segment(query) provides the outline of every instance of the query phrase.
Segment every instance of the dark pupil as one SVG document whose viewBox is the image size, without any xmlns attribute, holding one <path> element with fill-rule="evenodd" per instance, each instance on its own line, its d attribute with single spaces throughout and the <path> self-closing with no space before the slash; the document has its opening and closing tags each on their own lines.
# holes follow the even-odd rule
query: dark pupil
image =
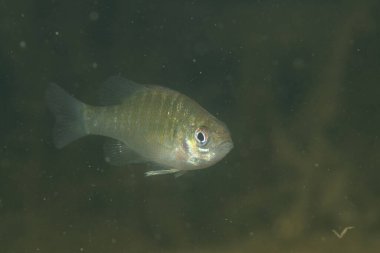
<svg viewBox="0 0 380 253">
<path fill-rule="evenodd" d="M 201 132 L 200 131 L 197 135 L 197 139 L 201 142 L 203 142 L 205 139 L 204 134 Z"/>
</svg>

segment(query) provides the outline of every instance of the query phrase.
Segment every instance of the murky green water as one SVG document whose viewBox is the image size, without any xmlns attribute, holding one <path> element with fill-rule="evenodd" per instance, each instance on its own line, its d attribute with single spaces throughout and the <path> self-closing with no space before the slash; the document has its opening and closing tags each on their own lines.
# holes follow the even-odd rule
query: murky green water
<svg viewBox="0 0 380 253">
<path fill-rule="evenodd" d="M 1 111 L 0 182 L 0 252 L 279 252 L 380 252 L 379 154 L 380 148 L 380 65 L 379 4 L 375 1 L 234 1 L 213 2 L 195 1 L 13 1 L 1 0 L 0 5 L 0 91 Z M 95 104 L 98 88 L 106 78 L 117 73 L 141 83 L 156 83 L 187 94 L 229 125 L 235 146 L 232 152 L 218 165 L 176 178 L 171 175 L 145 178 L 146 165 L 133 165 L 120 168 L 109 165 L 103 160 L 101 137 L 88 137 L 59 150 L 54 148 L 51 137 L 53 118 L 46 107 L 44 96 L 48 82 L 55 82 L 85 101 Z"/>
</svg>

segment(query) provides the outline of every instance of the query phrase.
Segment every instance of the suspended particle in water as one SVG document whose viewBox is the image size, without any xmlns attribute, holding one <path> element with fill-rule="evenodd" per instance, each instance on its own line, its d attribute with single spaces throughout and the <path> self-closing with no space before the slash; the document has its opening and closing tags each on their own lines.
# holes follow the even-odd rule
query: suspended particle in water
<svg viewBox="0 0 380 253">
<path fill-rule="evenodd" d="M 300 58 L 295 58 L 293 62 L 293 66 L 295 69 L 300 70 L 304 68 L 305 68 L 306 63 L 305 63 L 304 59 Z"/>
<path fill-rule="evenodd" d="M 93 11 L 89 14 L 89 18 L 91 21 L 95 21 L 99 19 L 99 13 L 95 11 Z"/>
<path fill-rule="evenodd" d="M 19 46 L 24 49 L 26 48 L 26 42 L 24 41 L 20 41 Z"/>
</svg>

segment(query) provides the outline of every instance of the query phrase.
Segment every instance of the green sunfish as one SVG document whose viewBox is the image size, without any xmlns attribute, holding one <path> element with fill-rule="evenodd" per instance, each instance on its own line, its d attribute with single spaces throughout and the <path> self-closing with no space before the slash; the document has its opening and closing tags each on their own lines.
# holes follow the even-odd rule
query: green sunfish
<svg viewBox="0 0 380 253">
<path fill-rule="evenodd" d="M 99 135 L 111 138 L 104 144 L 105 160 L 111 164 L 121 166 L 129 163 L 148 162 L 155 164 L 157 169 L 144 173 L 148 176 L 172 173 L 180 175 L 187 171 L 209 167 L 222 159 L 234 147 L 229 132 L 225 124 L 210 114 L 197 103 L 188 97 L 174 90 L 154 85 L 142 85 L 118 76 L 113 76 L 106 81 L 105 88 L 101 93 L 102 97 L 102 106 L 87 105 L 70 95 L 56 84 L 50 84 L 46 93 L 46 97 L 49 108 L 54 113 L 56 120 L 54 131 L 54 142 L 56 147 L 60 148 L 81 137 L 88 135 Z"/>
</svg>

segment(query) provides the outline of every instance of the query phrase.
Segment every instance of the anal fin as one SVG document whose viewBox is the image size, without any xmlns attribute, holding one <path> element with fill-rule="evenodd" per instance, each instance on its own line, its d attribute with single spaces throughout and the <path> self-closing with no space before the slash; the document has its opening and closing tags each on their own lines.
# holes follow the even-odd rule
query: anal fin
<svg viewBox="0 0 380 253">
<path fill-rule="evenodd" d="M 176 169 L 172 168 L 174 169 L 168 169 L 156 170 L 145 172 L 145 176 L 151 176 L 160 175 L 176 173 L 181 171 L 180 169 Z"/>
</svg>

